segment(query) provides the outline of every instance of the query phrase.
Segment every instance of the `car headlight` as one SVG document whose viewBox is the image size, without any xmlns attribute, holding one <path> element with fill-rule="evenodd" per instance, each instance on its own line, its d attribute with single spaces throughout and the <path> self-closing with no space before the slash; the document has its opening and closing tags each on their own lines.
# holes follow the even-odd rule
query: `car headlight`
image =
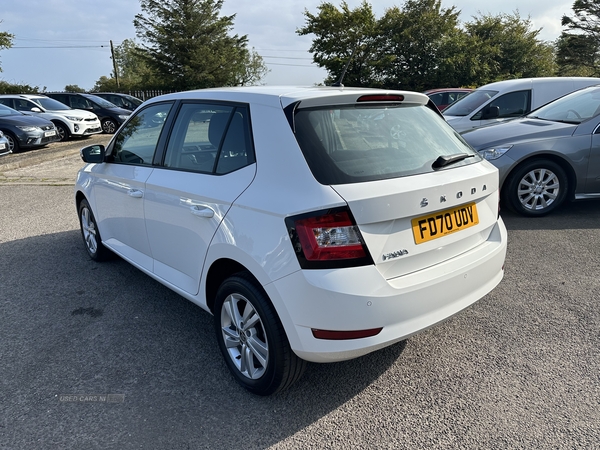
<svg viewBox="0 0 600 450">
<path fill-rule="evenodd" d="M 79 117 L 69 116 L 65 116 L 68 120 L 76 122 L 78 122 L 83 120 L 83 118 Z"/>
<path fill-rule="evenodd" d="M 42 131 L 41 130 L 39 127 L 30 126 L 16 126 L 23 131 L 28 132 Z"/>
<path fill-rule="evenodd" d="M 120 115 L 118 116 L 120 120 L 124 121 L 128 119 L 129 115 Z"/>
<path fill-rule="evenodd" d="M 513 147 L 513 145 L 507 145 L 505 146 L 493 147 L 481 150 L 477 152 L 485 159 L 489 161 L 494 160 L 499 158 L 506 153 L 509 149 Z"/>
</svg>

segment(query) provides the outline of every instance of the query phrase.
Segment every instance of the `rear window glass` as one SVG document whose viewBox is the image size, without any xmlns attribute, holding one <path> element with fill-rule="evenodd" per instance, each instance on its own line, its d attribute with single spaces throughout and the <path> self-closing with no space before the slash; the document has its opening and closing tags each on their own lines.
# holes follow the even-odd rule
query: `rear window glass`
<svg viewBox="0 0 600 450">
<path fill-rule="evenodd" d="M 426 173 L 434 171 L 432 164 L 439 156 L 466 153 L 474 155 L 446 168 L 452 168 L 480 161 L 479 157 L 447 123 L 432 110 L 422 105 L 403 105 L 391 106 L 352 106 L 298 109 L 294 116 L 295 135 L 314 177 L 322 184 L 329 185 L 353 183 L 394 178 Z"/>
</svg>

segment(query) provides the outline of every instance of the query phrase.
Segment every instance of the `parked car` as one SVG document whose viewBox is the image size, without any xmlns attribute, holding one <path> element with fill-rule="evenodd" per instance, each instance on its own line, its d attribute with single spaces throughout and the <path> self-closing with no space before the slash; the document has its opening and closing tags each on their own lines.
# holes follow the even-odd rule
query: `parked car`
<svg viewBox="0 0 600 450">
<path fill-rule="evenodd" d="M 114 252 L 139 269 L 214 315 L 215 334 L 229 370 L 240 384 L 256 394 L 267 395 L 287 387 L 302 374 L 307 361 L 332 362 L 355 358 L 402 340 L 441 321 L 471 305 L 495 287 L 502 279 L 507 237 L 498 209 L 498 171 L 463 142 L 424 93 L 371 89 L 258 87 L 201 90 L 164 95 L 144 102 L 106 145 L 91 145 L 80 150 L 85 164 L 76 179 L 75 200 L 86 250 L 93 260 L 102 260 Z"/>
<path fill-rule="evenodd" d="M 75 109 L 80 109 L 90 111 L 97 115 L 100 121 L 103 132 L 109 134 L 113 134 L 118 128 L 128 117 L 131 113 L 131 111 L 118 107 L 104 99 L 91 94 L 75 93 L 47 93 L 46 95 Z"/>
<path fill-rule="evenodd" d="M 74 137 L 82 137 L 103 132 L 98 118 L 94 113 L 87 111 L 73 109 L 62 103 L 44 95 L 18 94 L 16 95 L 0 95 L 0 104 L 4 105 L 29 115 L 37 115 L 53 122 L 57 130 L 59 136 L 59 140 L 64 140 Z"/>
<path fill-rule="evenodd" d="M 12 153 L 11 149 L 10 148 L 8 139 L 7 139 L 4 135 L 1 130 L 0 133 L 0 156 L 6 155 Z"/>
<path fill-rule="evenodd" d="M 424 92 L 434 103 L 438 108 L 441 112 L 445 109 L 451 104 L 467 95 L 469 93 L 473 91 L 473 89 L 467 88 L 441 88 L 435 89 L 428 90 Z"/>
<path fill-rule="evenodd" d="M 52 142 L 58 141 L 59 137 L 56 128 L 52 122 L 43 118 L 27 115 L 13 109 L 0 104 L 0 129 L 7 139 L 10 152 L 17 152 L 22 149 L 42 147 Z"/>
<path fill-rule="evenodd" d="M 488 84 L 480 87 L 445 109 L 443 113 L 448 123 L 456 130 L 460 132 L 470 129 L 522 116 L 557 98 L 584 87 L 600 84 L 600 78 L 572 77 L 543 77 L 541 78 L 531 78 L 507 80 Z"/>
<path fill-rule="evenodd" d="M 102 98 L 103 98 L 119 107 L 132 111 L 136 109 L 140 105 L 144 102 L 140 99 L 131 95 L 120 93 L 100 92 L 96 92 L 92 94 Z"/>
<path fill-rule="evenodd" d="M 526 216 L 541 216 L 552 212 L 568 199 L 598 198 L 600 194 L 600 134 L 600 86 L 593 86 L 571 93 L 532 112 L 525 117 L 499 124 L 464 132 L 462 137 L 486 159 L 498 167 L 503 199 L 510 208 Z"/>
</svg>

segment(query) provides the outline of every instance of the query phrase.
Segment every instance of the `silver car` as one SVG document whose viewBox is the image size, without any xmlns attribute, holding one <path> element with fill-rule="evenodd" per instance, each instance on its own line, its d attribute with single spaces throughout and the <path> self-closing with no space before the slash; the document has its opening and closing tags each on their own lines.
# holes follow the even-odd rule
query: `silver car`
<svg viewBox="0 0 600 450">
<path fill-rule="evenodd" d="M 527 116 L 507 122 L 464 132 L 462 137 L 486 159 L 499 168 L 502 200 L 509 208 L 525 216 L 541 216 L 552 212 L 567 200 L 600 197 L 600 86 L 591 86 L 577 91 L 560 98 L 532 112 Z"/>
<path fill-rule="evenodd" d="M 5 137 L 2 131 L 0 131 L 0 156 L 1 156 L 12 153 L 12 152 L 10 148 L 8 139 Z"/>
</svg>

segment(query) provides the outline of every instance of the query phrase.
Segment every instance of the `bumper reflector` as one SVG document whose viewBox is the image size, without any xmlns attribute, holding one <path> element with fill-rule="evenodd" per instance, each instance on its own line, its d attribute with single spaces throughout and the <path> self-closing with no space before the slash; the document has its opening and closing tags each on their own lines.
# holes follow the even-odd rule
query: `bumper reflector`
<svg viewBox="0 0 600 450">
<path fill-rule="evenodd" d="M 380 333 L 383 327 L 369 329 L 363 330 L 341 331 L 336 331 L 315 329 L 311 329 L 314 337 L 318 339 L 335 340 L 344 340 L 357 339 L 369 337 L 374 336 Z"/>
</svg>

